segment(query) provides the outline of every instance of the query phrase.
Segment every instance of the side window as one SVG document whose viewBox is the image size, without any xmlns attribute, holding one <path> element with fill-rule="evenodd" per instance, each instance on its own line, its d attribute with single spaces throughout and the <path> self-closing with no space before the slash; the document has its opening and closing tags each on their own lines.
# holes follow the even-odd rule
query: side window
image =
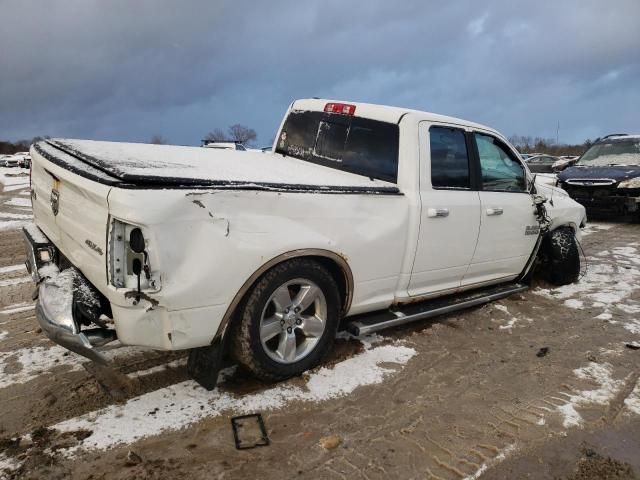
<svg viewBox="0 0 640 480">
<path fill-rule="evenodd" d="M 469 162 L 464 131 L 459 129 L 443 127 L 431 127 L 429 131 L 430 135 L 431 170 L 431 180 L 433 188 L 470 189 L 470 183 Z"/>
<path fill-rule="evenodd" d="M 475 136 L 480 162 L 482 190 L 523 192 L 526 191 L 526 178 L 524 169 L 520 162 L 505 148 L 497 140 L 490 136 L 476 133 Z"/>
</svg>

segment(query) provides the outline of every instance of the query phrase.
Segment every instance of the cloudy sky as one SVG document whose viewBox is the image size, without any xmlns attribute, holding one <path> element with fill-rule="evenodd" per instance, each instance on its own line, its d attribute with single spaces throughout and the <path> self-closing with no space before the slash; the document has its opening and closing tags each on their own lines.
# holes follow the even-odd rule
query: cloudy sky
<svg viewBox="0 0 640 480">
<path fill-rule="evenodd" d="M 495 127 L 504 133 L 553 137 L 560 122 L 560 141 L 573 142 L 613 132 L 640 133 L 640 0 L 433 1 L 347 0 L 310 1 L 122 0 L 0 0 L 0 138 L 13 140 L 41 135 L 147 142 L 156 133 L 173 143 L 196 144 L 211 129 L 241 122 L 258 130 L 258 145 L 269 144 L 289 103 L 296 98 L 317 96 L 397 105 L 462 117 Z"/>
</svg>

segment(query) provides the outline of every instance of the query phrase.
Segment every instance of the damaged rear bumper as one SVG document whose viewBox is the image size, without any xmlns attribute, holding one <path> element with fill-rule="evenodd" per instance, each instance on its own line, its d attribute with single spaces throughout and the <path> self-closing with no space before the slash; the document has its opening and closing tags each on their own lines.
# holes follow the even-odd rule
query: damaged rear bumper
<svg viewBox="0 0 640 480">
<path fill-rule="evenodd" d="M 74 290 L 85 290 L 86 285 L 81 284 L 87 282 L 76 269 L 71 267 L 61 272 L 53 261 L 55 254 L 55 248 L 52 244 L 43 242 L 45 238 L 39 230 L 34 231 L 34 225 L 23 230 L 27 255 L 26 266 L 37 286 L 36 294 L 37 298 L 35 309 L 37 320 L 43 331 L 51 340 L 67 349 L 101 364 L 108 364 L 108 359 L 95 348 L 117 339 L 115 330 L 100 327 L 83 329 L 74 317 Z"/>
</svg>

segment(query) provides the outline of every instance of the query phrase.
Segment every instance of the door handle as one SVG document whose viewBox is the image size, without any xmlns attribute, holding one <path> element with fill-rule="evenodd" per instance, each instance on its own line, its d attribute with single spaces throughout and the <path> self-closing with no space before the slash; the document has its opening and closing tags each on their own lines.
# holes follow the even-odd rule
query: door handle
<svg viewBox="0 0 640 480">
<path fill-rule="evenodd" d="M 431 218 L 443 217 L 447 217 L 449 214 L 449 209 L 445 208 L 428 208 L 427 211 L 427 216 Z"/>
<path fill-rule="evenodd" d="M 488 216 L 502 215 L 503 213 L 503 208 L 497 207 L 491 207 L 486 209 L 486 212 Z"/>
</svg>

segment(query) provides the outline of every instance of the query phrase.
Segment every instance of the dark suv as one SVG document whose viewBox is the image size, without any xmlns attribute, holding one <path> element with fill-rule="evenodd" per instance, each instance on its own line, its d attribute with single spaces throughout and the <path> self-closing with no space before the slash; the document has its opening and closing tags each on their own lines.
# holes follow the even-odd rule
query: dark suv
<svg viewBox="0 0 640 480">
<path fill-rule="evenodd" d="M 573 199 L 585 206 L 589 213 L 599 213 L 638 214 L 640 203 L 640 135 L 629 135 L 615 134 L 598 139 L 578 160 L 575 165 L 559 173 L 558 178 L 558 186 L 566 190 Z"/>
</svg>

